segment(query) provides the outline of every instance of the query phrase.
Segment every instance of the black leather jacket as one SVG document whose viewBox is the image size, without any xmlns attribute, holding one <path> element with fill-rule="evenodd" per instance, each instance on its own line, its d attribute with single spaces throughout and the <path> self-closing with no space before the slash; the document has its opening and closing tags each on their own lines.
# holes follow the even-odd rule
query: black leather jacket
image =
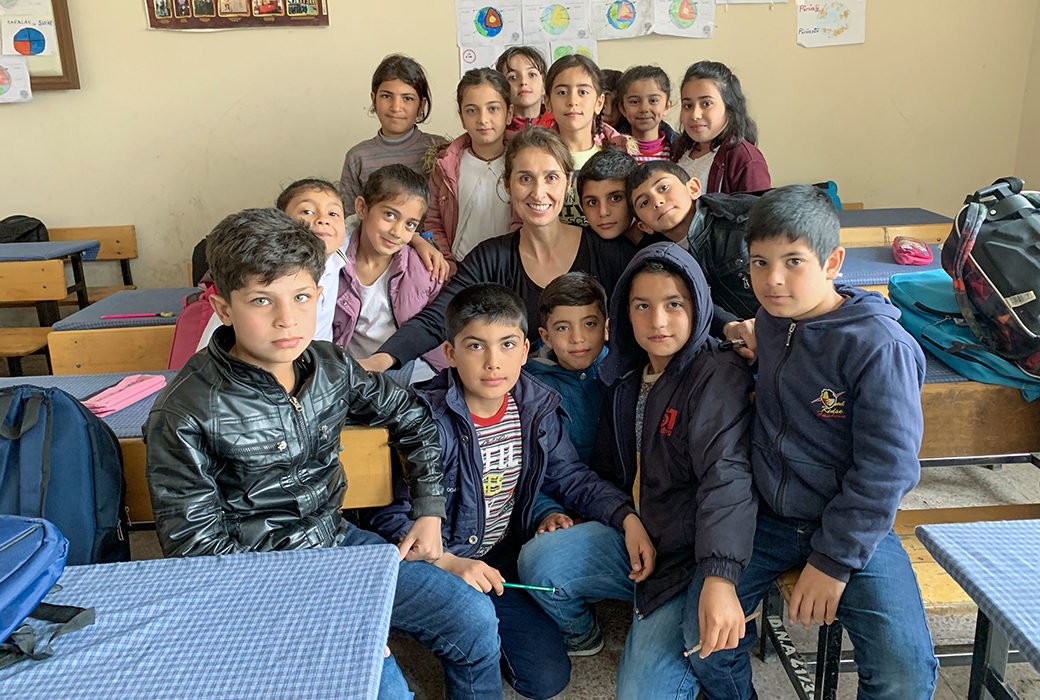
<svg viewBox="0 0 1040 700">
<path fill-rule="evenodd" d="M 334 344 L 314 340 L 295 363 L 298 377 L 296 394 L 291 398 L 270 373 L 227 354 L 235 341 L 232 328 L 220 327 L 204 352 L 196 353 L 158 397 L 146 424 L 147 476 L 159 541 L 165 557 L 333 546 L 346 527 L 339 508 L 347 486 L 338 457 L 340 431 L 345 419 L 390 429 L 390 445 L 402 453 L 412 495 L 412 516 L 445 516 L 443 475 L 437 429 L 426 407 L 383 375 L 367 373 Z"/>
</svg>

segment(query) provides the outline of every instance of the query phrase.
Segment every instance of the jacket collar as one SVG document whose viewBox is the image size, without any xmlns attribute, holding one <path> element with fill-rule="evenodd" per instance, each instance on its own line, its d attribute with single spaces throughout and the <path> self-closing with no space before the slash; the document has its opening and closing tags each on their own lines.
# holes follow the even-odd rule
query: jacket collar
<svg viewBox="0 0 1040 700">
<path fill-rule="evenodd" d="M 608 346 L 605 344 L 598 356 L 589 367 L 583 370 L 569 370 L 564 368 L 559 364 L 556 353 L 544 346 L 535 354 L 530 357 L 526 368 L 533 374 L 547 373 L 569 375 L 584 372 L 587 376 L 594 379 L 598 377 L 600 364 L 608 354 Z"/>
<path fill-rule="evenodd" d="M 235 333 L 233 327 L 222 325 L 216 329 L 211 338 L 208 347 L 209 354 L 223 376 L 257 390 L 272 401 L 283 401 L 287 393 L 271 372 L 230 355 L 230 349 L 235 345 Z M 300 383 L 307 381 L 315 371 L 316 363 L 309 345 L 294 363 Z"/>
<path fill-rule="evenodd" d="M 462 383 L 455 368 L 449 368 L 428 381 L 413 387 L 413 392 L 428 405 L 436 421 L 450 411 L 467 421 L 472 422 L 471 414 L 464 398 Z M 510 391 L 523 423 L 527 424 L 529 419 L 538 420 L 560 407 L 560 397 L 558 393 L 536 380 L 526 370 L 522 370 L 517 382 Z"/>
</svg>

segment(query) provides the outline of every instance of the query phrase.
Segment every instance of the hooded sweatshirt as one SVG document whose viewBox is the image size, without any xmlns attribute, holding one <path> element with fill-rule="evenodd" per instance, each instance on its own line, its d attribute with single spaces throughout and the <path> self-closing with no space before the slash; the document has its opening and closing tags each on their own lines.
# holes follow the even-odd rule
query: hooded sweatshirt
<svg viewBox="0 0 1040 700">
<path fill-rule="evenodd" d="M 834 311 L 800 321 L 775 317 L 760 309 L 755 319 L 759 366 L 751 459 L 756 487 L 767 504 L 781 516 L 822 522 L 811 541 L 809 563 L 828 575 L 847 582 L 851 571 L 864 568 L 882 538 L 890 531 L 901 498 L 917 484 L 920 473 L 918 454 L 924 427 L 920 399 L 926 362 L 919 344 L 898 323 L 900 312 L 879 294 L 844 285 L 835 287 L 846 300 Z"/>
<path fill-rule="evenodd" d="M 718 342 L 708 336 L 713 311 L 708 285 L 698 264 L 689 254 L 673 243 L 656 243 L 639 252 L 624 271 L 611 298 L 609 353 L 600 366 L 600 378 L 610 386 L 602 411 L 591 467 L 632 495 L 637 470 L 635 425 L 636 403 L 648 357 L 635 338 L 627 307 L 632 279 L 647 261 L 659 261 L 681 277 L 693 301 L 691 335 L 654 384 L 646 399 L 641 435 L 639 500 L 640 516 L 657 551 L 656 570 L 636 588 L 636 615 L 643 617 L 687 588 L 699 564 L 707 576 L 721 576 L 735 583 L 751 557 L 757 511 L 749 461 L 749 438 L 752 416 L 749 394 L 754 386 L 746 363 L 732 351 L 718 349 Z"/>
</svg>

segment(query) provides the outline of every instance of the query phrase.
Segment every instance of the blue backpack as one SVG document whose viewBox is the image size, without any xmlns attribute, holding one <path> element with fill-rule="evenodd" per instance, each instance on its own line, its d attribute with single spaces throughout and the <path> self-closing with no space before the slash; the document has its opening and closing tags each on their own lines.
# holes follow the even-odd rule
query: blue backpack
<svg viewBox="0 0 1040 700">
<path fill-rule="evenodd" d="M 130 560 L 125 508 L 125 484 L 120 446 L 112 430 L 74 398 L 60 389 L 45 389 L 25 385 L 0 389 L 0 513 L 35 518 L 45 518 L 69 535 L 68 564 L 73 565 Z"/>
<path fill-rule="evenodd" d="M 40 602 L 50 591 L 64 570 L 69 543 L 52 523 L 44 520 L 5 515 L 0 515 L 0 643 L 0 670 L 22 659 L 40 660 L 52 656 L 54 652 L 50 645 L 58 636 L 81 628 L 94 622 L 94 609 L 55 605 Z M 36 631 L 30 624 L 23 624 L 27 617 L 61 624 L 43 640 L 36 640 Z"/>
<path fill-rule="evenodd" d="M 1031 376 L 1009 361 L 997 355 L 981 344 L 965 321 L 954 293 L 952 278 L 942 268 L 917 272 L 896 274 L 889 279 L 889 300 L 901 310 L 900 323 L 925 349 L 962 376 L 982 382 L 1019 388 L 1028 401 L 1040 397 L 1040 379 Z"/>
</svg>

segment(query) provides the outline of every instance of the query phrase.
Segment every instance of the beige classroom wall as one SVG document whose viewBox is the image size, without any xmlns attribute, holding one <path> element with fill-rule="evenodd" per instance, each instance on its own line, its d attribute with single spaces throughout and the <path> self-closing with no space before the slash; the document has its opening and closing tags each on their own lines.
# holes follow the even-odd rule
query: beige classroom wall
<svg viewBox="0 0 1040 700">
<path fill-rule="evenodd" d="M 1022 114 L 1015 174 L 1025 180 L 1028 188 L 1036 190 L 1040 188 L 1040 13 L 1038 13 L 1034 30 L 1031 52 L 1028 63 Z"/>
<path fill-rule="evenodd" d="M 366 114 L 372 69 L 390 51 L 409 52 L 427 67 L 435 95 L 433 117 L 425 129 L 454 136 L 461 131 L 452 103 L 459 65 L 452 0 L 332 0 L 330 29 L 241 30 L 199 34 L 148 30 L 142 0 L 69 0 L 82 86 L 80 91 L 38 93 L 31 104 L 0 106 L 0 214 L 23 213 L 39 216 L 50 226 L 135 224 L 141 248 L 134 275 L 142 287 L 184 284 L 190 248 L 225 215 L 243 207 L 268 205 L 287 181 L 310 174 L 337 178 L 346 149 L 377 131 L 377 122 Z M 1036 167 L 1037 159 L 1019 152 L 1019 137 L 1036 16 L 1037 0 L 1000 0 L 991 12 L 968 0 L 869 0 L 865 45 L 807 50 L 796 45 L 795 2 L 718 7 L 715 37 L 707 41 L 655 36 L 600 43 L 600 64 L 619 69 L 641 62 L 657 62 L 674 77 L 673 100 L 686 65 L 707 57 L 730 63 L 744 82 L 775 184 L 834 179 L 843 198 L 872 206 L 921 206 L 951 215 L 965 194 L 1001 175 Z M 1035 51 L 1028 83 L 1032 107 L 1040 105 Z M 1024 113 L 1034 123 L 1038 108 Z"/>
</svg>

